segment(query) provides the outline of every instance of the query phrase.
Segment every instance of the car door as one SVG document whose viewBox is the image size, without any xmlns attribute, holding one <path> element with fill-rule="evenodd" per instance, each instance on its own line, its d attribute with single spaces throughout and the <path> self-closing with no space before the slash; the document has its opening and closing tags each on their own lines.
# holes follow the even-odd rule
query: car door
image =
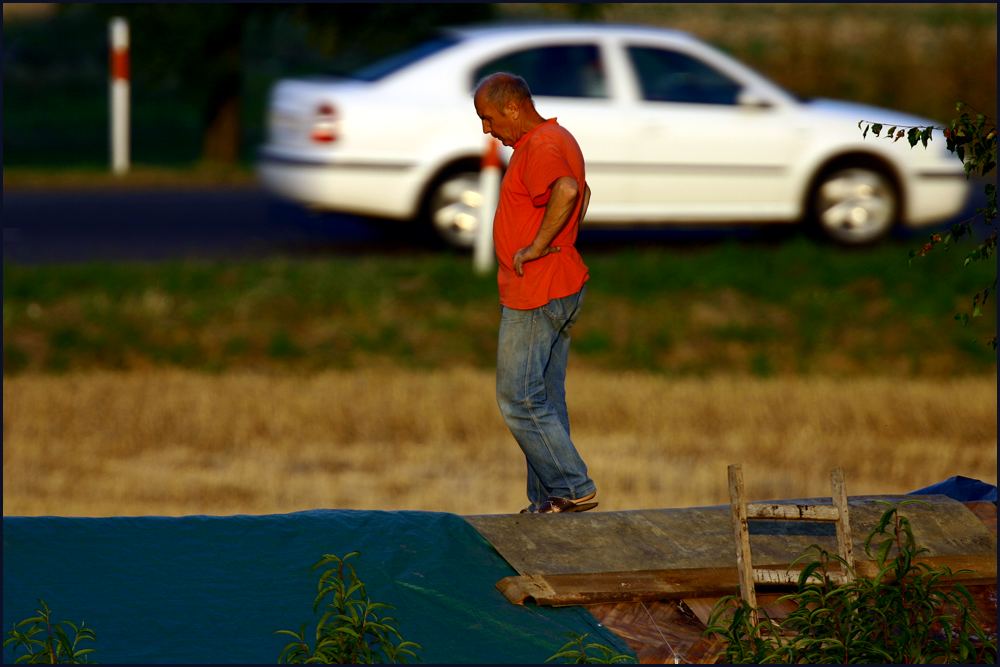
<svg viewBox="0 0 1000 667">
<path fill-rule="evenodd" d="M 512 72 L 521 76 L 527 81 L 539 113 L 545 118 L 556 117 L 561 125 L 569 130 L 579 143 L 586 162 L 587 180 L 593 193 L 587 219 L 599 219 L 606 216 L 606 212 L 618 210 L 627 201 L 630 175 L 619 170 L 603 170 L 600 165 L 615 164 L 627 159 L 630 147 L 624 142 L 630 135 L 629 131 L 620 121 L 622 97 L 614 79 L 609 74 L 603 46 L 598 40 L 577 40 L 563 42 L 543 42 L 519 45 L 494 55 L 473 70 L 472 85 L 488 74 L 500 71 Z"/>
<path fill-rule="evenodd" d="M 758 94 L 735 74 L 702 56 L 678 47 L 638 42 L 622 44 L 633 75 L 635 102 L 629 114 L 633 134 L 630 139 L 631 163 L 622 167 L 632 172 L 630 196 L 632 218 L 683 221 L 722 221 L 788 219 L 796 214 L 791 168 L 802 137 L 794 125 L 791 107 L 762 93 Z"/>
</svg>

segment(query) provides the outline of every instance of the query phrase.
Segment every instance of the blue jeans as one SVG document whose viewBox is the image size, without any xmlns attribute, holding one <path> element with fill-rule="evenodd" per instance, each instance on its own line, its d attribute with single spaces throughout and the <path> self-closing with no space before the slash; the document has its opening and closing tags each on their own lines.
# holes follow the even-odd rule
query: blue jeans
<svg viewBox="0 0 1000 667">
<path fill-rule="evenodd" d="M 570 427 L 565 396 L 565 381 L 570 341 L 569 331 L 576 321 L 585 291 L 585 287 L 578 293 L 552 301 L 541 307 L 529 310 L 518 310 L 501 306 L 498 350 L 496 396 L 501 413 L 508 427 L 524 453 L 527 464 L 527 494 L 533 510 L 537 509 L 550 495 L 573 499 L 588 495 L 597 489 L 587 473 L 587 468 L 570 438 Z"/>
</svg>

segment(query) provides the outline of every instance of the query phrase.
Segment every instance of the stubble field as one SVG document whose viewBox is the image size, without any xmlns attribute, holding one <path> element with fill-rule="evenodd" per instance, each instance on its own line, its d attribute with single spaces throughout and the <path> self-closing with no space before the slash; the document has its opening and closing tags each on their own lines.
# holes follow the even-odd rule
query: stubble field
<svg viewBox="0 0 1000 667">
<path fill-rule="evenodd" d="M 523 457 L 499 416 L 494 396 L 497 312 L 495 277 L 472 275 L 465 255 L 445 254 L 227 262 L 4 266 L 4 515 L 152 515 L 272 513 L 318 508 L 418 509 L 470 513 L 515 512 L 525 505 Z M 953 316 L 968 309 L 970 295 L 992 279 L 992 267 L 980 262 L 961 267 L 963 251 L 935 253 L 910 266 L 905 241 L 847 252 L 800 238 L 778 243 L 726 243 L 587 253 L 591 276 L 583 314 L 574 328 L 567 389 L 574 438 L 599 486 L 602 510 L 692 506 L 726 502 L 726 465 L 741 461 L 752 499 L 828 495 L 830 468 L 844 467 L 850 494 L 904 493 L 958 474 L 996 483 L 996 365 L 989 339 L 996 316 L 991 299 L 983 316 L 962 327 Z"/>
<path fill-rule="evenodd" d="M 309 374 L 237 372 L 215 375 L 172 369 L 56 375 L 28 373 L 4 379 L 4 514 L 77 516 L 272 513 L 318 508 L 415 509 L 472 514 L 514 512 L 524 505 L 523 458 L 499 417 L 493 395 L 493 374 L 487 369 L 455 368 L 438 370 L 374 369 Z M 749 498 L 793 498 L 828 494 L 830 468 L 844 467 L 850 495 L 908 492 L 958 473 L 996 484 L 996 382 L 994 377 L 939 378 L 714 376 L 681 378 L 578 366 L 569 371 L 568 392 L 574 439 L 590 465 L 604 510 L 707 505 L 726 503 L 726 465 L 743 462 Z"/>
</svg>

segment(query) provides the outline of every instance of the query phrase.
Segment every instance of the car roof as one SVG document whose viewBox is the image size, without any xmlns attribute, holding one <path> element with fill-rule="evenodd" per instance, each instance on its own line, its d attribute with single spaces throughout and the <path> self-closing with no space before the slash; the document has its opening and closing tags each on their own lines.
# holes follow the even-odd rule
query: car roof
<svg viewBox="0 0 1000 667">
<path fill-rule="evenodd" d="M 448 33 L 464 38 L 487 38 L 507 36 L 523 36 L 533 34 L 541 34 L 557 36 L 571 36 L 592 37 L 596 35 L 647 36 L 667 37 L 684 40 L 694 40 L 693 36 L 688 33 L 674 29 L 643 25 L 608 23 L 569 22 L 514 22 L 450 26 L 443 29 Z"/>
</svg>

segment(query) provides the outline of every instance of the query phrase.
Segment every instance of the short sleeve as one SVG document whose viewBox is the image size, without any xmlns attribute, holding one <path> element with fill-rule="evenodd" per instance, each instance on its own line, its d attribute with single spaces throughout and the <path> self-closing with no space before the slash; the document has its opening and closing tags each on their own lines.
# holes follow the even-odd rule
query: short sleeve
<svg viewBox="0 0 1000 667">
<path fill-rule="evenodd" d="M 552 184 L 562 176 L 574 176 L 569 164 L 557 145 L 551 142 L 547 141 L 532 147 L 531 154 L 527 156 L 529 160 L 523 177 L 523 181 L 534 206 L 544 206 L 548 201 L 551 191 Z"/>
</svg>

